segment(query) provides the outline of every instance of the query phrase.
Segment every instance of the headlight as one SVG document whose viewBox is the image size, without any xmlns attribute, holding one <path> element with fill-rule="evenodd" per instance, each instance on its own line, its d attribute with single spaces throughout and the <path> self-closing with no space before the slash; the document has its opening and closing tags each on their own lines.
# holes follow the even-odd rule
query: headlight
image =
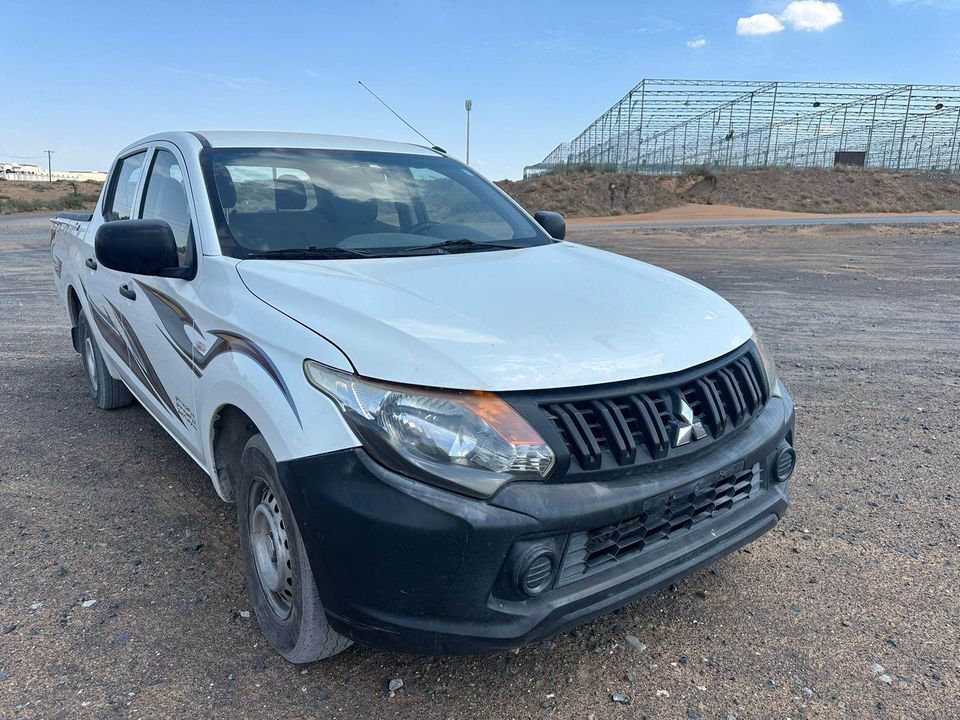
<svg viewBox="0 0 960 720">
<path fill-rule="evenodd" d="M 757 348 L 764 367 L 768 389 L 771 397 L 779 397 L 780 395 L 776 368 L 773 359 L 755 332 L 752 339 Z"/>
<path fill-rule="evenodd" d="M 385 464 L 430 482 L 478 497 L 488 497 L 510 480 L 541 480 L 548 475 L 554 464 L 554 454 L 545 441 L 511 406 L 492 393 L 446 391 L 397 385 L 364 379 L 332 369 L 308 359 L 303 367 L 308 381 L 335 401 L 367 450 Z"/>
</svg>

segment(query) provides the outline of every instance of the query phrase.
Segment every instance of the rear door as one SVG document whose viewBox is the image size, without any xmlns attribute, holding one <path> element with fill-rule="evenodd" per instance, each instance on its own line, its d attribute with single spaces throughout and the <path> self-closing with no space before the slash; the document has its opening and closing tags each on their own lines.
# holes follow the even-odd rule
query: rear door
<svg viewBox="0 0 960 720">
<path fill-rule="evenodd" d="M 81 246 L 82 265 L 78 270 L 88 312 L 88 321 L 91 325 L 101 351 L 129 385 L 131 378 L 127 340 L 124 328 L 124 303 L 119 291 L 122 280 L 122 274 L 99 264 L 95 256 L 95 233 L 101 222 L 135 218 L 135 210 L 147 158 L 147 148 L 142 148 L 132 152 L 116 162 L 110 178 L 101 218 L 94 218 Z"/>
<path fill-rule="evenodd" d="M 136 214 L 138 218 L 163 220 L 169 224 L 176 240 L 179 267 L 191 269 L 191 279 L 124 274 L 120 281 L 124 315 L 127 319 L 130 361 L 140 399 L 182 443 L 199 456 L 199 436 L 195 414 L 195 384 L 198 374 L 195 358 L 196 346 L 202 341 L 193 319 L 195 305 L 198 261 L 194 231 L 197 225 L 182 157 L 177 147 L 169 143 L 156 143 L 149 153 L 148 168 Z"/>
</svg>

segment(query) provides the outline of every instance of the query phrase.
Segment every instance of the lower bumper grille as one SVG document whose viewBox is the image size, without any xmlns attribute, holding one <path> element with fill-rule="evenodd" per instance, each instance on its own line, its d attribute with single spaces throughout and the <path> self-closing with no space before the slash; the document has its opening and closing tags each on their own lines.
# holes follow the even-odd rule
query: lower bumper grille
<svg viewBox="0 0 960 720">
<path fill-rule="evenodd" d="M 669 542 L 679 540 L 698 524 L 724 514 L 761 491 L 763 473 L 758 463 L 747 469 L 735 468 L 708 480 L 701 480 L 650 498 L 645 502 L 641 513 L 612 524 L 571 534 L 567 545 L 556 584 L 560 587 L 629 559 L 635 558 Z"/>
</svg>

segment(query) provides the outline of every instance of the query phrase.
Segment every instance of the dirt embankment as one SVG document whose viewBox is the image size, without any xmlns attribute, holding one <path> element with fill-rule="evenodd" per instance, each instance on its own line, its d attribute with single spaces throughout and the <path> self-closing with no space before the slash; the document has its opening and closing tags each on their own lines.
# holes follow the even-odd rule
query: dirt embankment
<svg viewBox="0 0 960 720">
<path fill-rule="evenodd" d="M 529 211 L 546 210 L 560 212 L 569 217 L 589 217 L 606 215 L 635 214 L 652 212 L 680 205 L 684 202 L 673 190 L 670 183 L 675 178 L 650 176 L 630 173 L 587 172 L 583 173 L 561 173 L 549 174 L 523 181 L 501 181 L 496 184 Z"/>
<path fill-rule="evenodd" d="M 103 184 L 95 181 L 56 181 L 52 183 L 46 182 L 2 180 L 0 184 L 0 214 L 7 214 L 38 211 L 91 210 L 95 207 Z"/>
<path fill-rule="evenodd" d="M 530 211 L 555 210 L 571 217 L 589 217 L 652 212 L 688 203 L 725 205 L 786 211 L 822 213 L 927 212 L 942 210 L 960 210 L 960 177 L 943 173 L 912 173 L 814 168 L 798 170 L 764 168 L 675 176 L 650 176 L 608 172 L 554 173 L 523 181 L 502 181 L 497 184 Z"/>
</svg>

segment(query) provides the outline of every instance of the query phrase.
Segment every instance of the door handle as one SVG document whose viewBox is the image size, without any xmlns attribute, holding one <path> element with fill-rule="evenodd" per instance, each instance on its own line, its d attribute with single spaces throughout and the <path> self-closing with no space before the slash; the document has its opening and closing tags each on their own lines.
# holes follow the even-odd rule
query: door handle
<svg viewBox="0 0 960 720">
<path fill-rule="evenodd" d="M 119 286 L 119 291 L 121 295 L 131 300 L 136 300 L 136 292 L 129 283 L 124 283 Z"/>
<path fill-rule="evenodd" d="M 87 258 L 85 261 L 85 265 L 92 270 L 97 270 L 98 265 L 95 259 L 91 258 Z"/>
</svg>

